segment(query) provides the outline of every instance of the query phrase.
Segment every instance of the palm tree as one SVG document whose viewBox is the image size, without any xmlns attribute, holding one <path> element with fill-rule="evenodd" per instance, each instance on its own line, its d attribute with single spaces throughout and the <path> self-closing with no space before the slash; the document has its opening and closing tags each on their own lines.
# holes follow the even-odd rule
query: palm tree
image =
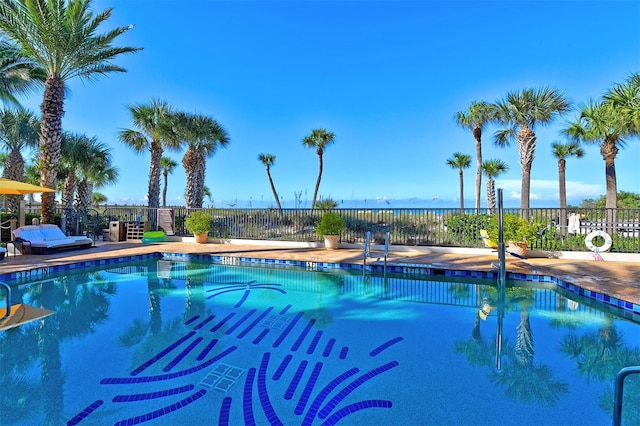
<svg viewBox="0 0 640 426">
<path fill-rule="evenodd" d="M 617 84 L 605 93 L 604 98 L 604 102 L 612 105 L 617 114 L 625 116 L 625 120 L 631 127 L 630 132 L 637 136 L 640 132 L 640 72 L 632 74 L 623 84 Z"/>
<path fill-rule="evenodd" d="M 4 166 L 2 177 L 19 181 L 24 181 L 25 167 L 25 161 L 22 155 L 23 148 L 33 148 L 37 146 L 39 121 L 33 112 L 20 108 L 18 109 L 6 109 L 0 112 L 0 143 L 7 149 L 8 153 Z M 10 211 L 17 213 L 22 196 L 7 196 L 7 206 Z"/>
<path fill-rule="evenodd" d="M 447 165 L 448 165 L 452 168 L 459 170 L 460 188 L 460 213 L 464 215 L 464 192 L 463 173 L 463 169 L 470 167 L 471 160 L 471 156 L 457 152 L 452 157 L 446 160 Z"/>
<path fill-rule="evenodd" d="M 496 210 L 496 206 L 495 183 L 494 178 L 509 170 L 509 167 L 506 163 L 499 159 L 491 159 L 483 163 L 482 168 L 483 172 L 487 175 L 487 205 L 489 214 L 493 214 Z"/>
<path fill-rule="evenodd" d="M 186 142 L 188 147 L 182 161 L 186 174 L 186 184 L 185 203 L 187 209 L 195 209 L 202 208 L 204 195 L 206 163 L 206 158 L 214 155 L 218 147 L 226 147 L 230 141 L 225 129 L 213 119 L 205 115 L 184 113 L 178 113 L 175 117 L 177 129 L 180 139 Z"/>
<path fill-rule="evenodd" d="M 165 101 L 155 99 L 146 104 L 131 105 L 127 107 L 132 116 L 133 128 L 121 130 L 119 134 L 119 140 L 139 154 L 150 152 L 151 156 L 149 172 L 148 193 L 148 207 L 156 210 L 159 206 L 161 161 L 165 148 L 176 151 L 180 148 L 180 143 L 173 131 L 173 111 Z"/>
<path fill-rule="evenodd" d="M 508 93 L 504 99 L 495 103 L 496 114 L 495 119 L 498 123 L 508 127 L 495 133 L 495 143 L 500 146 L 508 146 L 512 140 L 516 141 L 519 154 L 519 160 L 522 170 L 521 195 L 521 203 L 520 207 L 522 216 L 528 219 L 530 204 L 530 194 L 531 170 L 534 157 L 537 138 L 534 130 L 537 125 L 546 125 L 552 122 L 556 117 L 570 110 L 570 102 L 558 90 L 547 87 L 537 89 L 532 88 Z"/>
<path fill-rule="evenodd" d="M 578 141 L 582 141 L 586 143 L 600 143 L 600 152 L 605 162 L 606 192 L 606 199 L 605 206 L 607 210 L 607 232 L 612 233 L 615 220 L 615 210 L 617 206 L 617 183 L 615 167 L 615 160 L 620 148 L 624 147 L 625 143 L 624 137 L 630 135 L 631 129 L 623 114 L 619 114 L 611 104 L 607 103 L 590 101 L 587 105 L 583 106 L 579 117 L 568 125 L 564 133 Z"/>
<path fill-rule="evenodd" d="M 58 170 L 62 132 L 62 117 L 64 113 L 65 83 L 75 77 L 88 80 L 114 72 L 124 72 L 125 69 L 114 64 L 112 60 L 124 53 L 133 53 L 141 49 L 132 47 L 116 47 L 111 44 L 119 36 L 133 27 L 117 27 L 103 34 L 97 34 L 97 28 L 105 24 L 111 15 L 111 8 L 95 15 L 90 10 L 90 0 L 45 1 L 41 0 L 5 0 L 0 5 L 0 28 L 19 49 L 25 59 L 41 68 L 46 75 L 43 100 L 41 104 L 42 113 L 40 139 L 39 160 L 42 185 L 49 188 L 55 188 Z M 42 223 L 54 223 L 55 193 L 42 193 Z"/>
<path fill-rule="evenodd" d="M 0 100 L 6 103 L 11 103 L 15 105 L 20 105 L 15 95 L 25 94 L 29 93 L 43 81 L 42 70 L 29 60 L 23 57 L 21 53 L 17 47 L 2 39 L 0 42 Z"/>
<path fill-rule="evenodd" d="M 269 181 L 272 191 L 278 207 L 278 211 L 282 212 L 282 208 L 281 205 L 270 171 L 271 166 L 273 166 L 275 162 L 276 156 L 272 154 L 264 153 L 260 153 L 258 158 L 263 164 L 265 166 Z"/>
<path fill-rule="evenodd" d="M 89 161 L 80 164 L 79 174 L 80 180 L 78 184 L 74 206 L 79 215 L 83 216 L 87 214 L 88 209 L 93 200 L 93 192 L 94 188 L 101 188 L 105 186 L 116 182 L 118 175 L 118 169 L 113 165 L 112 160 L 111 147 L 94 139 L 90 139 L 91 143 L 88 148 L 88 153 L 87 157 Z"/>
<path fill-rule="evenodd" d="M 582 158 L 584 154 L 584 150 L 576 142 L 565 144 L 554 142 L 552 145 L 552 152 L 554 156 L 558 161 L 559 187 L 560 216 L 559 220 L 560 228 L 563 233 L 566 231 L 567 218 L 566 183 L 565 177 L 566 165 L 566 158 L 572 156 L 578 158 Z"/>
<path fill-rule="evenodd" d="M 456 114 L 455 118 L 458 125 L 464 128 L 472 131 L 475 140 L 476 152 L 476 165 L 477 163 L 475 186 L 475 208 L 478 213 L 480 209 L 481 188 L 482 176 L 482 145 L 481 143 L 483 127 L 494 118 L 494 109 L 491 104 L 483 101 L 473 101 L 466 112 L 461 111 Z"/>
<path fill-rule="evenodd" d="M 78 133 L 64 132 L 61 143 L 61 155 L 59 177 L 64 177 L 64 182 L 62 188 L 61 204 L 68 218 L 70 224 L 74 222 L 73 202 L 77 191 L 78 179 L 78 172 L 81 166 L 90 162 L 90 146 L 98 141 L 94 138 L 91 138 L 86 135 Z"/>
<path fill-rule="evenodd" d="M 311 208 L 314 209 L 316 202 L 321 180 L 323 169 L 323 156 L 325 148 L 333 143 L 335 138 L 334 133 L 330 132 L 323 128 L 313 129 L 309 135 L 302 139 L 302 143 L 306 148 L 315 149 L 319 160 L 319 171 L 315 187 Z"/>
<path fill-rule="evenodd" d="M 177 162 L 171 158 L 163 156 L 160 164 L 164 180 L 164 185 L 162 193 L 162 208 L 166 207 L 166 198 L 168 183 L 168 175 L 172 173 L 177 166 Z"/>
</svg>

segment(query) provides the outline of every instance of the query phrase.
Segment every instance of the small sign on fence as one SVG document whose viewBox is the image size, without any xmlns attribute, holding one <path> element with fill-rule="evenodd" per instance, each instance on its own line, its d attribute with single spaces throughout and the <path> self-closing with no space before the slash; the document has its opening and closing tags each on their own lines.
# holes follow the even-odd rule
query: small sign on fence
<svg viewBox="0 0 640 426">
<path fill-rule="evenodd" d="M 171 236 L 175 234 L 174 227 L 174 209 L 158 209 L 157 211 L 158 221 L 158 225 L 160 229 L 164 230 L 165 234 Z"/>
</svg>

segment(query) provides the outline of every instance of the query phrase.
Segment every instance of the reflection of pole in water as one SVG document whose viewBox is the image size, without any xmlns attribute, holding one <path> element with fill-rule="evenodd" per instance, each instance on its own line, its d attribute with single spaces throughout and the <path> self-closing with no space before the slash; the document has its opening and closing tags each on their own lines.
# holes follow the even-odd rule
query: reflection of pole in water
<svg viewBox="0 0 640 426">
<path fill-rule="evenodd" d="M 502 374 L 502 367 L 501 363 L 502 359 L 503 329 L 503 323 L 506 293 L 506 274 L 505 253 L 503 225 L 503 218 L 504 214 L 503 207 L 503 189 L 499 187 L 498 192 L 498 245 L 499 265 L 498 288 L 498 313 L 496 339 L 496 367 L 497 373 Z"/>
</svg>

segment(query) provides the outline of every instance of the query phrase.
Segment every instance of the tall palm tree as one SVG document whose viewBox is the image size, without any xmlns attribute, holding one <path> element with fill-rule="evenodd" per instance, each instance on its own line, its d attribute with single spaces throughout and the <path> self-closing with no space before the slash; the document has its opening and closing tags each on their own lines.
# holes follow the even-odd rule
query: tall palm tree
<svg viewBox="0 0 640 426">
<path fill-rule="evenodd" d="M 555 89 L 547 87 L 536 89 L 531 88 L 508 93 L 505 98 L 495 103 L 496 115 L 495 119 L 498 123 L 508 127 L 495 133 L 495 143 L 500 146 L 508 146 L 512 140 L 516 141 L 519 154 L 519 162 L 522 168 L 521 199 L 520 209 L 524 217 L 528 219 L 530 204 L 530 193 L 531 171 L 537 139 L 534 129 L 539 125 L 546 125 L 551 123 L 556 117 L 569 111 L 571 106 L 569 102 L 562 93 Z"/>
<path fill-rule="evenodd" d="M 15 95 L 27 94 L 40 85 L 44 77 L 41 69 L 35 64 L 24 57 L 16 46 L 4 39 L 0 39 L 0 101 L 16 105 L 20 105 Z"/>
<path fill-rule="evenodd" d="M 34 0 L 7 0 L 0 3 L 0 28 L 19 48 L 24 58 L 40 67 L 46 75 L 43 100 L 41 104 L 42 113 L 40 139 L 39 160 L 42 186 L 55 189 L 60 156 L 60 147 L 62 136 L 62 117 L 64 113 L 65 83 L 75 77 L 88 80 L 114 72 L 124 72 L 125 69 L 114 64 L 112 60 L 124 53 L 133 53 L 141 49 L 132 47 L 115 47 L 112 43 L 119 36 L 133 27 L 117 27 L 101 35 L 96 32 L 111 16 L 111 8 L 95 15 L 90 9 L 90 0 L 64 0 L 56 1 Z M 53 223 L 55 204 L 55 193 L 42 193 L 42 223 Z"/>
<path fill-rule="evenodd" d="M 278 211 L 282 212 L 282 208 L 281 205 L 270 171 L 271 166 L 273 166 L 275 162 L 276 156 L 272 154 L 264 153 L 260 153 L 258 158 L 263 164 L 265 166 L 269 181 L 272 191 L 278 207 Z"/>
<path fill-rule="evenodd" d="M 471 156 L 457 152 L 452 155 L 452 157 L 446 160 L 447 165 L 448 165 L 452 168 L 459 170 L 460 188 L 460 213 L 464 215 L 464 188 L 463 173 L 463 169 L 470 167 L 471 161 Z"/>
<path fill-rule="evenodd" d="M 313 129 L 309 135 L 302 139 L 303 146 L 311 149 L 315 149 L 319 160 L 319 170 L 312 201 L 311 209 L 315 209 L 315 206 L 323 172 L 323 154 L 326 147 L 334 143 L 335 135 L 333 132 L 329 132 L 325 128 Z"/>
<path fill-rule="evenodd" d="M 172 173 L 177 165 L 179 164 L 174 160 L 172 158 L 163 156 L 161 159 L 160 168 L 161 166 L 162 173 L 164 180 L 164 184 L 162 192 L 162 208 L 166 207 L 166 198 L 168 183 L 168 175 Z"/>
<path fill-rule="evenodd" d="M 473 101 L 466 112 L 462 111 L 456 113 L 455 119 L 457 124 L 463 128 L 471 130 L 475 140 L 476 154 L 476 162 L 475 199 L 475 207 L 478 213 L 480 209 L 482 174 L 482 132 L 485 125 L 494 119 L 494 109 L 492 105 L 483 101 Z"/>
<path fill-rule="evenodd" d="M 560 215 L 559 222 L 562 232 L 566 231 L 567 217 L 566 184 L 565 174 L 566 170 L 566 158 L 572 156 L 578 158 L 582 158 L 584 154 L 584 150 L 575 142 L 565 144 L 554 142 L 552 145 L 552 152 L 554 156 L 558 161 L 559 191 Z"/>
<path fill-rule="evenodd" d="M 180 142 L 173 131 L 173 112 L 169 105 L 163 100 L 154 99 L 148 104 L 131 105 L 127 107 L 132 116 L 133 128 L 121 130 L 119 134 L 119 140 L 139 154 L 150 152 L 151 158 L 149 172 L 148 192 L 147 194 L 149 209 L 157 209 L 159 206 L 161 161 L 165 148 L 176 152 L 180 147 Z"/>
<path fill-rule="evenodd" d="M 578 141 L 593 144 L 600 144 L 600 152 L 605 163 L 606 193 L 605 200 L 605 206 L 607 210 L 607 231 L 612 233 L 615 220 L 615 210 L 617 206 L 617 183 L 615 165 L 615 159 L 620 149 L 626 145 L 624 138 L 632 133 L 624 114 L 619 114 L 612 104 L 608 103 L 591 101 L 583 106 L 579 117 L 568 125 L 564 133 Z"/>
<path fill-rule="evenodd" d="M 482 169 L 487 176 L 487 205 L 489 214 L 493 214 L 496 209 L 495 178 L 501 174 L 509 170 L 509 167 L 506 163 L 499 159 L 491 159 L 483 162 Z"/>
<path fill-rule="evenodd" d="M 22 150 L 26 148 L 34 148 L 38 142 L 38 133 L 39 123 L 37 118 L 33 112 L 21 108 L 17 109 L 6 109 L 0 112 L 0 148 L 5 148 L 8 152 L 3 171 L 2 176 L 9 179 L 20 181 L 24 181 L 25 167 L 25 161 L 22 154 Z M 23 196 L 7 196 L 7 208 L 13 212 L 17 212 Z"/>
<path fill-rule="evenodd" d="M 187 209 L 195 209 L 202 208 L 204 195 L 206 163 L 206 158 L 214 155 L 218 147 L 226 147 L 230 141 L 225 129 L 213 119 L 205 115 L 185 113 L 177 113 L 175 117 L 179 136 L 181 140 L 185 141 L 188 147 L 182 161 L 186 176 L 186 184 L 185 203 Z"/>
</svg>

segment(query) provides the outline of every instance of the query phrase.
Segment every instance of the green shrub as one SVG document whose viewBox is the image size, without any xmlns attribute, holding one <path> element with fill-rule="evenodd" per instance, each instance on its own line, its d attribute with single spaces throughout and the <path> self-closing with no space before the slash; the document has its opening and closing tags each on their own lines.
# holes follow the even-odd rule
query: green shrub
<svg viewBox="0 0 640 426">
<path fill-rule="evenodd" d="M 338 213 L 334 212 L 327 212 L 323 214 L 321 219 L 316 226 L 315 231 L 319 238 L 322 238 L 326 235 L 340 235 L 343 231 L 345 227 L 344 221 Z"/>
</svg>

